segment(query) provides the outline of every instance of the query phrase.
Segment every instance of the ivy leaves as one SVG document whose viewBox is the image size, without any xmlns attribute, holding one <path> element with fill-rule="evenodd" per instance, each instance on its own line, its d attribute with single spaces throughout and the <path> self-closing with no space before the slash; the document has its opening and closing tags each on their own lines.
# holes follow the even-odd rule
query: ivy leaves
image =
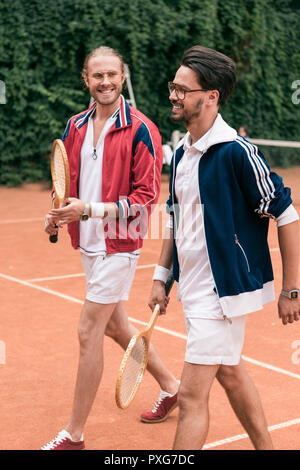
<svg viewBox="0 0 300 470">
<path fill-rule="evenodd" d="M 185 49 L 196 44 L 217 49 L 233 58 L 237 63 L 238 80 L 235 92 L 221 112 L 233 127 L 237 128 L 242 124 L 248 125 L 252 137 L 299 140 L 300 130 L 300 106 L 292 102 L 292 83 L 300 79 L 299 45 L 300 41 L 300 16 L 294 2 L 277 0 L 190 0 L 125 0 L 118 2 L 107 0 L 12 0 L 0 3 L 0 80 L 5 83 L 6 103 L 0 105 L 0 184 L 15 185 L 25 181 L 49 178 L 49 152 L 53 139 L 61 136 L 69 117 L 86 108 L 89 103 L 89 97 L 82 84 L 81 70 L 85 56 L 94 48 L 105 45 L 118 49 L 129 66 L 137 106 L 157 124 L 166 143 L 175 127 L 169 120 L 170 108 L 168 97 L 167 82 L 173 79 Z M 279 155 L 275 164 L 295 162 L 295 153 L 290 157 Z"/>
</svg>

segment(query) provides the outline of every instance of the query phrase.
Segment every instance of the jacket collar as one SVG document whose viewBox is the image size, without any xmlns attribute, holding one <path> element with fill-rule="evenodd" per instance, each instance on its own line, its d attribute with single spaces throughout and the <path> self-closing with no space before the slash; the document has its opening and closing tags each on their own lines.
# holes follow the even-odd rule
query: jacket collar
<svg viewBox="0 0 300 470">
<path fill-rule="evenodd" d="M 119 114 L 116 120 L 115 127 L 118 128 L 125 127 L 129 125 L 132 123 L 130 111 L 130 107 L 129 105 L 123 96 L 122 94 L 121 97 L 121 104 L 119 110 Z"/>
<path fill-rule="evenodd" d="M 87 123 L 89 118 L 93 113 L 96 107 L 96 102 L 93 102 L 91 106 L 85 111 L 75 118 L 74 123 L 75 126 L 78 130 Z"/>
<path fill-rule="evenodd" d="M 121 103 L 119 108 L 116 112 L 117 116 L 115 123 L 115 128 L 117 129 L 125 127 L 132 124 L 130 111 L 130 107 L 125 98 L 121 94 Z M 95 110 L 96 106 L 96 102 L 93 102 L 91 106 L 85 111 L 76 117 L 74 121 L 74 125 L 78 130 L 86 124 L 87 124 L 88 120 Z"/>
<path fill-rule="evenodd" d="M 235 141 L 237 136 L 237 131 L 231 127 L 225 122 L 220 114 L 218 114 L 215 120 L 213 125 L 204 136 L 201 137 L 198 141 L 191 145 L 191 137 L 189 132 L 185 135 L 181 143 L 184 147 L 184 151 L 191 147 L 196 148 L 199 152 L 204 153 L 212 146 L 217 144 L 226 142 Z"/>
</svg>

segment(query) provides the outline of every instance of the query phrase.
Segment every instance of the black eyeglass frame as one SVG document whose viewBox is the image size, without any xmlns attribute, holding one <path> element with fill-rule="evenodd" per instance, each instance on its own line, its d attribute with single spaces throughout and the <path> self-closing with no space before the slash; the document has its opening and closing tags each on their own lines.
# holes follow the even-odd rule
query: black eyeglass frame
<svg viewBox="0 0 300 470">
<path fill-rule="evenodd" d="M 178 90 L 175 88 L 179 85 L 174 84 L 174 82 L 168 82 L 168 87 L 170 95 L 174 90 L 178 99 L 184 100 L 185 99 L 186 93 L 188 93 L 200 91 L 206 92 L 207 91 L 211 91 L 208 89 L 197 89 L 187 90 L 183 88 L 181 88 L 182 91 L 184 96 L 181 99 L 178 95 Z"/>
</svg>

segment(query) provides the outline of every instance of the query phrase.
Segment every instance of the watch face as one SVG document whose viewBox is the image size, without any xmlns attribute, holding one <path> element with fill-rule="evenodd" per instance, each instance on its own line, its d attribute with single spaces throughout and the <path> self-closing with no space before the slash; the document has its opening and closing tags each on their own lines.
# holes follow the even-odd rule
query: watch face
<svg viewBox="0 0 300 470">
<path fill-rule="evenodd" d="M 87 214 L 83 214 L 81 217 L 81 220 L 84 221 L 88 220 L 88 218 L 89 218 Z"/>
<path fill-rule="evenodd" d="M 297 299 L 298 297 L 298 291 L 291 291 L 290 295 L 291 293 L 291 299 Z"/>
</svg>

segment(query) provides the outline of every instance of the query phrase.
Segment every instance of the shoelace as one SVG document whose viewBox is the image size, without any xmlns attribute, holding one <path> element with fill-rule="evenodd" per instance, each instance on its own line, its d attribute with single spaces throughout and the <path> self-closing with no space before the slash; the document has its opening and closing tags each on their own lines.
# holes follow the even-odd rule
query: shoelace
<svg viewBox="0 0 300 470">
<path fill-rule="evenodd" d="M 172 396 L 170 393 L 163 391 L 161 391 L 158 399 L 155 403 L 153 408 L 152 413 L 155 413 L 164 399 Z"/>
<path fill-rule="evenodd" d="M 63 432 L 60 432 L 53 440 L 48 443 L 43 447 L 42 446 L 42 450 L 49 450 L 62 443 L 67 437 Z"/>
</svg>

